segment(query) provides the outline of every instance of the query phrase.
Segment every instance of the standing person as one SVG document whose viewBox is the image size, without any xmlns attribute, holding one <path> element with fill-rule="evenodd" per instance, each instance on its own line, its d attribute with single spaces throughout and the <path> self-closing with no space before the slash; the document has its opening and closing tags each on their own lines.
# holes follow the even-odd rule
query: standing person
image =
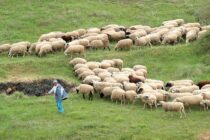
<svg viewBox="0 0 210 140">
<path fill-rule="evenodd" d="M 58 112 L 63 113 L 64 111 L 63 105 L 62 104 L 62 100 L 64 100 L 68 98 L 67 95 L 67 94 L 63 87 L 59 84 L 57 80 L 53 80 L 53 88 L 47 93 L 49 94 L 53 93 L 55 94 L 55 98 L 58 111 Z"/>
</svg>

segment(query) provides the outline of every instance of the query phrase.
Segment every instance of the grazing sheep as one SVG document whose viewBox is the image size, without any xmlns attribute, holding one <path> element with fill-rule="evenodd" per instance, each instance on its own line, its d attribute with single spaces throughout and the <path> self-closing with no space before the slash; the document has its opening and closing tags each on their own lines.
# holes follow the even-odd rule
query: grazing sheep
<svg viewBox="0 0 210 140">
<path fill-rule="evenodd" d="M 86 64 L 89 68 L 90 69 L 92 70 L 96 68 L 100 68 L 100 63 L 98 62 L 92 61 L 87 62 Z"/>
<path fill-rule="evenodd" d="M 179 97 L 174 100 L 176 102 L 181 102 L 185 105 L 183 106 L 188 106 L 190 111 L 191 111 L 190 106 L 193 105 L 199 105 L 202 100 L 203 100 L 203 96 L 199 95 L 192 95 L 194 96 L 189 96 Z"/>
<path fill-rule="evenodd" d="M 123 82 L 129 82 L 129 81 L 128 77 L 120 75 L 112 77 L 119 83 L 123 84 Z"/>
<path fill-rule="evenodd" d="M 107 70 L 106 69 L 98 68 L 94 68 L 93 71 L 95 74 L 96 75 L 97 75 L 102 72 L 107 72 Z"/>
<path fill-rule="evenodd" d="M 106 77 L 103 81 L 105 82 L 116 83 L 118 82 L 112 77 Z"/>
<path fill-rule="evenodd" d="M 180 102 L 166 102 L 162 101 L 159 103 L 163 106 L 161 107 L 166 111 L 164 112 L 173 111 L 180 112 L 180 118 L 184 117 L 182 116 L 186 117 L 185 108 L 184 109 L 184 104 Z"/>
<path fill-rule="evenodd" d="M 202 91 L 201 94 L 203 97 L 203 99 L 207 99 L 210 100 L 210 91 L 208 90 L 206 91 Z"/>
<path fill-rule="evenodd" d="M 91 75 L 95 75 L 95 73 L 93 71 L 89 70 L 87 71 L 82 72 L 79 76 L 78 74 L 78 76 L 79 79 L 84 79 L 88 76 Z"/>
<path fill-rule="evenodd" d="M 201 81 L 196 84 L 198 87 L 199 85 L 200 90 L 204 85 L 210 84 L 210 81 L 206 80 L 207 81 Z"/>
<path fill-rule="evenodd" d="M 123 87 L 125 91 L 131 90 L 136 91 L 137 89 L 137 88 L 136 84 L 132 83 L 131 83 L 124 81 L 123 83 Z"/>
<path fill-rule="evenodd" d="M 140 37 L 136 37 L 135 44 L 137 46 L 152 46 L 151 41 L 149 36 L 144 36 L 142 37 L 138 38 Z"/>
<path fill-rule="evenodd" d="M 153 90 L 153 88 L 147 84 L 145 83 L 140 82 L 136 84 L 137 86 L 137 92 L 138 94 L 143 93 L 144 93 L 144 92 L 149 90 L 149 91 Z"/>
<path fill-rule="evenodd" d="M 105 51 L 106 47 L 110 52 L 110 49 L 108 45 L 109 44 L 102 40 L 94 40 L 90 42 L 89 46 L 92 48 L 97 50 L 98 49 L 104 49 Z"/>
<path fill-rule="evenodd" d="M 125 101 L 127 101 L 129 105 L 129 102 L 132 102 L 134 105 L 135 101 L 135 96 L 136 98 L 137 94 L 135 91 L 131 90 L 127 90 L 125 93 Z"/>
<path fill-rule="evenodd" d="M 186 37 L 186 43 L 188 43 L 192 41 L 197 39 L 198 35 L 199 34 L 195 31 L 197 30 L 189 30 L 191 31 L 187 32 Z"/>
<path fill-rule="evenodd" d="M 191 80 L 176 80 L 174 81 L 170 81 L 166 83 L 165 87 L 169 88 L 173 86 L 181 86 L 179 85 L 184 86 L 189 86 L 193 85 L 194 82 Z"/>
<path fill-rule="evenodd" d="M 52 45 L 48 44 L 43 45 L 40 49 L 40 50 L 38 54 L 40 57 L 47 54 L 48 53 L 52 53 L 53 52 Z"/>
<path fill-rule="evenodd" d="M 76 76 L 81 74 L 81 73 L 85 71 L 87 71 L 91 70 L 87 67 L 81 67 L 75 70 L 75 74 Z"/>
<path fill-rule="evenodd" d="M 166 43 L 171 44 L 173 44 L 171 43 L 176 44 L 178 42 L 178 38 L 179 38 L 178 34 L 177 34 L 174 32 L 170 32 L 166 34 L 163 36 L 163 39 L 162 44 L 168 44 Z"/>
<path fill-rule="evenodd" d="M 114 60 L 114 66 L 115 68 L 119 68 L 121 70 L 123 66 L 123 60 L 119 59 L 112 59 L 113 62 Z"/>
<path fill-rule="evenodd" d="M 123 102 L 124 104 L 125 102 L 125 91 L 123 89 L 117 88 L 118 89 L 114 89 L 112 92 L 111 97 L 111 101 L 113 101 L 111 102 L 116 101 L 116 105 L 118 100 L 121 102 L 121 106 Z"/>
<path fill-rule="evenodd" d="M 134 65 L 133 68 L 134 71 L 145 69 L 143 70 L 147 70 L 147 67 L 143 65 Z"/>
<path fill-rule="evenodd" d="M 173 87 L 169 89 L 169 91 L 177 93 L 182 92 L 180 93 L 187 92 L 194 92 L 192 91 L 197 90 L 200 88 L 198 86 L 194 85 L 190 86 L 173 86 Z"/>
<path fill-rule="evenodd" d="M 10 50 L 11 46 L 10 44 L 4 44 L 0 45 L 0 53 L 4 52 L 8 52 Z"/>
<path fill-rule="evenodd" d="M 120 87 L 106 87 L 101 91 L 100 96 L 101 98 L 106 97 L 111 97 L 112 92 L 115 88 L 116 89 Z"/>
<path fill-rule="evenodd" d="M 108 70 L 107 71 L 111 73 L 117 72 L 121 72 L 120 71 L 118 68 L 110 67 L 106 69 Z"/>
<path fill-rule="evenodd" d="M 91 84 L 92 82 L 92 80 L 100 82 L 98 81 L 101 81 L 101 78 L 97 76 L 93 75 L 90 75 L 86 77 L 85 78 L 82 82 L 82 83 L 87 84 Z"/>
<path fill-rule="evenodd" d="M 201 89 L 202 90 L 206 89 L 210 89 L 210 84 L 208 84 L 204 85 Z"/>
<path fill-rule="evenodd" d="M 115 47 L 115 50 L 119 49 L 123 50 L 121 49 L 125 49 L 130 50 L 133 44 L 133 43 L 131 39 L 125 39 L 118 41 L 118 42 Z"/>
<path fill-rule="evenodd" d="M 87 63 L 87 60 L 86 60 L 82 58 L 76 58 L 72 59 L 69 63 L 70 64 L 75 66 L 75 65 L 79 64 L 83 64 Z"/>
<path fill-rule="evenodd" d="M 193 96 L 193 94 L 191 93 L 168 93 L 170 94 L 165 94 L 165 96 L 166 96 L 173 100 L 179 97 L 189 96 Z"/>
<path fill-rule="evenodd" d="M 109 39 L 109 40 L 114 41 L 118 41 L 125 38 L 125 32 L 124 31 L 114 32 L 116 31 L 112 31 L 105 33 L 108 35 Z"/>
<path fill-rule="evenodd" d="M 14 55 L 18 56 L 19 55 L 23 55 L 24 57 L 27 52 L 27 46 L 23 45 L 16 45 L 18 46 L 13 46 L 10 48 L 8 56 L 9 56 L 13 57 Z"/>
<path fill-rule="evenodd" d="M 107 72 L 101 72 L 103 73 L 99 73 L 98 75 L 101 79 L 102 81 L 107 77 L 111 77 L 111 73 Z"/>
<path fill-rule="evenodd" d="M 101 62 L 100 67 L 100 68 L 105 69 L 106 69 L 112 66 L 110 63 L 105 62 Z"/>
<path fill-rule="evenodd" d="M 88 30 L 87 28 L 87 33 L 100 33 L 102 31 L 98 28 L 89 28 Z"/>
<path fill-rule="evenodd" d="M 135 84 L 139 82 L 143 82 L 145 80 L 141 79 L 144 77 L 140 78 L 139 79 L 140 76 L 137 77 L 137 76 L 134 77 L 133 75 L 130 75 L 128 76 L 129 80 L 130 83 L 135 83 Z"/>
<path fill-rule="evenodd" d="M 69 55 L 70 54 L 72 58 L 73 54 L 77 53 L 82 54 L 83 54 L 84 58 L 85 56 L 85 47 L 81 45 L 72 45 L 68 47 L 64 52 L 65 55 Z"/>
<path fill-rule="evenodd" d="M 90 85 L 84 84 L 80 84 L 79 87 L 76 88 L 76 92 L 79 93 L 79 91 L 82 95 L 83 93 L 83 97 L 85 100 L 85 95 L 88 95 L 89 96 L 89 100 L 93 100 L 94 88 Z"/>
<path fill-rule="evenodd" d="M 203 110 L 208 110 L 208 108 L 210 105 L 210 100 L 202 100 L 200 103 L 200 107 L 201 106 L 205 109 Z"/>
<path fill-rule="evenodd" d="M 154 104 L 157 109 L 157 100 L 156 96 L 149 93 L 143 93 L 145 94 L 140 94 L 135 97 L 135 99 L 136 99 L 140 98 L 144 104 L 143 110 L 144 108 L 145 110 L 146 105 L 149 105 L 150 109 L 152 109 L 152 107 Z"/>
<path fill-rule="evenodd" d="M 159 33 L 154 33 L 147 35 L 150 39 L 152 44 L 157 44 L 158 42 L 158 44 L 162 42 L 160 41 L 161 37 Z"/>
</svg>

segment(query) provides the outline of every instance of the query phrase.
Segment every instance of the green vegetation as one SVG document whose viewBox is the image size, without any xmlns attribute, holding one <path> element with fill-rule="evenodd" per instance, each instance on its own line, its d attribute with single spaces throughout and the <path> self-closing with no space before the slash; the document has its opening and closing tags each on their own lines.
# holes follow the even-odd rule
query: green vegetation
<svg viewBox="0 0 210 140">
<path fill-rule="evenodd" d="M 53 97 L 31 97 L 27 98 L 20 93 L 7 97 L 0 93 L 0 140 L 23 139 L 92 139 L 149 139 L 153 140 L 166 139 L 196 139 L 197 135 L 208 130 L 210 125 L 209 120 L 209 113 L 199 111 L 199 108 L 194 108 L 191 113 L 187 113 L 187 119 L 179 119 L 178 113 L 172 117 L 168 114 L 164 113 L 161 108 L 155 111 L 143 110 L 141 104 L 120 106 L 110 102 L 95 98 L 93 102 L 85 101 L 78 95 L 71 95 L 71 99 L 64 102 L 65 110 L 65 114 L 57 114 Z M 97 27 L 112 23 L 128 25 L 140 24 L 154 26 L 159 26 L 162 21 L 177 18 L 183 18 L 187 22 L 191 22 L 198 21 L 204 24 L 210 24 L 209 19 L 209 10 L 207 0 L 155 0 L 119 0 L 80 0 L 76 1 L 72 0 L 54 1 L 50 0 L 38 1 L 27 0 L 23 1 L 10 0 L 6 1 L 0 1 L 1 6 L 0 13 L 0 43 L 16 42 L 23 40 L 34 42 L 38 39 L 41 34 L 53 31 L 69 31 L 80 28 Z M 181 44 L 174 46 L 158 46 L 136 50 L 126 51 L 96 51 L 89 51 L 86 55 L 88 60 L 100 61 L 104 59 L 119 58 L 123 59 L 126 67 L 131 67 L 136 64 L 142 64 L 148 67 L 148 77 L 166 81 L 171 80 L 188 78 L 197 81 L 206 79 L 210 79 L 210 75 L 209 34 L 206 37 L 192 44 Z M 34 56 L 30 56 L 15 58 L 8 58 L 6 54 L 1 54 L 0 59 L 0 81 L 26 79 L 31 79 L 53 77 L 63 78 L 71 81 L 75 83 L 80 83 L 73 74 L 72 69 L 68 64 L 69 59 L 60 52 L 58 53 L 41 58 Z"/>
</svg>

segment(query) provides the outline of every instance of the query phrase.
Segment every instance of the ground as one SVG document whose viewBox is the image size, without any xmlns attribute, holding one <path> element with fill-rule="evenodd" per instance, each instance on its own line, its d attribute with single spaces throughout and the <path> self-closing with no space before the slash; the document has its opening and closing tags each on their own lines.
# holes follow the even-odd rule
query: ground
<svg viewBox="0 0 210 140">
<path fill-rule="evenodd" d="M 200 108 L 194 107 L 191 113 L 187 111 L 187 118 L 183 119 L 179 119 L 179 114 L 175 113 L 165 113 L 160 107 L 156 110 L 150 111 L 149 109 L 143 110 L 142 104 L 138 102 L 134 105 L 117 105 L 108 100 L 103 100 L 95 96 L 92 102 L 82 99 L 82 96 L 74 93 L 70 93 L 70 99 L 64 102 L 65 114 L 57 114 L 53 96 L 39 97 L 28 97 L 18 93 L 8 97 L 0 93 L 0 140 L 23 139 L 102 139 L 144 139 L 148 140 L 171 139 L 181 140 L 182 139 L 196 139 L 210 129 L 210 124 L 209 120 L 210 116 L 209 111 L 200 111 Z M 0 43 L 11 43 L 24 40 L 35 42 L 41 34 L 53 31 L 69 31 L 80 28 L 97 27 L 113 23 L 129 26 L 129 25 L 140 24 L 154 26 L 160 26 L 162 21 L 177 18 L 183 18 L 187 22 L 191 22 L 198 21 L 203 24 L 209 24 L 208 8 L 209 4 L 204 0 L 156 0 L 155 2 L 151 0 L 145 1 L 129 0 L 93 0 L 89 1 L 83 0 L 75 1 L 71 0 L 55 1 L 57 0 L 34 1 L 30 0 L 22 1 L 11 0 L 7 1 L 2 0 L 0 3 L 2 7 L 0 10 Z M 188 78 L 197 82 L 201 80 L 210 79 L 209 52 L 201 53 L 198 51 L 204 42 L 187 44 L 183 43 L 173 46 L 154 46 L 150 48 L 134 49 L 130 51 L 114 51 L 113 48 L 116 42 L 112 42 L 112 51 L 88 51 L 85 59 L 98 61 L 104 59 L 119 58 L 123 59 L 126 67 L 131 67 L 136 64 L 141 64 L 147 66 L 148 70 L 148 77 L 165 81 Z M 62 78 L 78 84 L 81 82 L 74 77 L 72 67 L 68 65 L 70 58 L 63 55 L 62 51 L 42 58 L 34 56 L 30 56 L 15 58 L 8 58 L 6 54 L 0 54 L 0 82 L 24 79 L 51 78 L 50 77 Z"/>
</svg>

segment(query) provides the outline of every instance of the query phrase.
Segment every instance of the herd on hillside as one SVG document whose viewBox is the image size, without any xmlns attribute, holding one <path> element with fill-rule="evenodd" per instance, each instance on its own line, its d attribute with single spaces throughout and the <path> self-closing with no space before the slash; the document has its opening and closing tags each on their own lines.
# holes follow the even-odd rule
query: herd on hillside
<svg viewBox="0 0 210 140">
<path fill-rule="evenodd" d="M 73 66 L 74 72 L 78 79 L 82 80 L 82 84 L 79 85 L 76 89 L 77 93 L 82 93 L 84 100 L 87 96 L 92 101 L 95 94 L 99 94 L 101 98 L 111 99 L 111 101 L 120 102 L 121 104 L 132 103 L 134 104 L 136 100 L 141 100 L 144 104 L 144 109 L 147 105 L 152 109 L 154 105 L 156 109 L 158 105 L 162 105 L 162 108 L 166 111 L 173 111 L 180 112 L 181 118 L 186 116 L 185 107 L 189 107 L 189 111 L 191 106 L 201 106 L 206 111 L 210 105 L 210 81 L 200 81 L 197 85 L 191 80 L 182 80 L 170 81 L 165 84 L 160 80 L 151 79 L 147 78 L 147 70 L 146 66 L 140 65 L 136 65 L 132 67 L 134 68 L 123 67 L 123 60 L 119 59 L 103 60 L 101 62 L 93 61 L 88 61 L 83 58 L 74 58 L 68 63 Z"/>
<path fill-rule="evenodd" d="M 139 99 L 144 103 L 144 109 L 147 105 L 152 109 L 154 105 L 155 109 L 159 105 L 161 105 L 165 111 L 173 111 L 180 112 L 181 118 L 186 116 L 185 108 L 194 105 L 202 106 L 206 110 L 210 105 L 210 81 L 200 81 L 197 85 L 191 80 L 182 80 L 170 81 L 165 84 L 160 80 L 151 79 L 147 78 L 147 70 L 146 66 L 140 65 L 136 65 L 131 68 L 123 68 L 123 60 L 120 59 L 104 60 L 100 62 L 92 61 L 88 61 L 83 58 L 76 57 L 70 61 L 70 64 L 74 66 L 75 75 L 83 82 L 76 89 L 76 91 L 82 93 L 84 99 L 87 95 L 91 101 L 95 93 L 99 94 L 101 98 L 108 98 L 117 103 L 120 100 L 121 104 L 132 103 Z M 171 45 L 183 42 L 189 43 L 203 36 L 210 29 L 210 25 L 203 26 L 199 23 L 187 23 L 182 19 L 176 19 L 174 20 L 164 21 L 160 27 L 153 27 L 141 25 L 136 25 L 128 27 L 112 24 L 99 28 L 80 29 L 65 33 L 58 31 L 42 34 L 39 38 L 37 42 L 33 43 L 26 41 L 19 42 L 11 44 L 4 44 L 0 45 L 0 53 L 6 54 L 7 52 L 9 57 L 18 56 L 33 55 L 42 56 L 59 51 L 64 51 L 64 54 L 72 57 L 78 54 L 85 56 L 85 52 L 89 50 L 106 49 L 110 50 L 110 42 L 117 42 L 114 48 L 116 50 L 127 50 L 145 47 L 149 47 L 153 45 Z"/>
<path fill-rule="evenodd" d="M 180 42 L 191 42 L 201 37 L 210 29 L 210 25 L 203 26 L 199 23 L 187 23 L 182 19 L 176 19 L 172 20 L 164 21 L 161 26 L 157 27 L 153 27 L 141 25 L 135 25 L 128 27 L 123 26 L 115 24 L 112 24 L 99 28 L 80 29 L 69 32 L 63 32 L 57 31 L 44 34 L 40 36 L 37 42 L 33 43 L 27 41 L 23 41 L 11 44 L 4 44 L 0 45 L 0 53 L 8 53 L 8 56 L 22 56 L 35 54 L 38 56 L 43 56 L 50 53 L 63 50 L 65 55 L 72 55 L 78 54 L 85 55 L 85 51 L 91 49 L 110 49 L 110 41 L 116 41 L 115 50 L 129 50 L 133 48 L 140 48 L 144 46 L 160 45 L 161 44 L 165 45 L 168 44 L 176 44 Z"/>
</svg>

